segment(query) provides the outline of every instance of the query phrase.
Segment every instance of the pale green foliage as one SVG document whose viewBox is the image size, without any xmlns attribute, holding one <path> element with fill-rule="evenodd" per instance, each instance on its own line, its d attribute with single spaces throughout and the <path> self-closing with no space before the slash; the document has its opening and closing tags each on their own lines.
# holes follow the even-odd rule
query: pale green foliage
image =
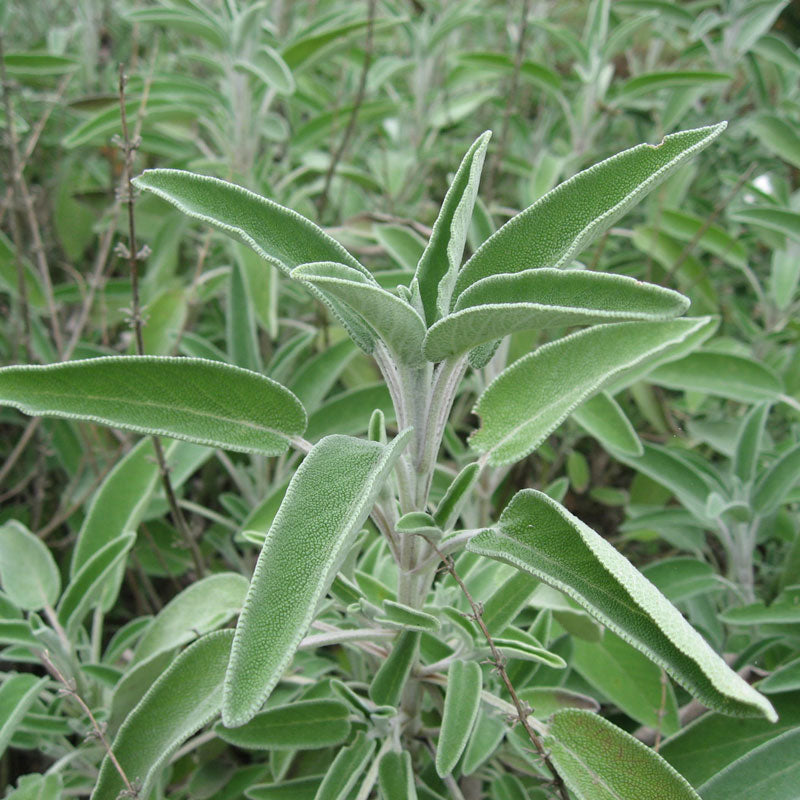
<svg viewBox="0 0 800 800">
<path fill-rule="evenodd" d="M 375 741 L 368 738 L 359 730 L 352 744 L 341 749 L 337 755 L 312 800 L 344 800 L 353 788 L 372 759 L 375 748 Z"/>
<path fill-rule="evenodd" d="M 7 367 L 0 370 L 0 401 L 31 414 L 89 420 L 141 433 L 161 434 L 202 444 L 247 452 L 277 455 L 287 450 L 290 437 L 304 433 L 306 423 L 305 412 L 297 399 L 281 385 L 263 376 L 228 365 L 200 359 L 127 356 L 100 358 L 39 367 L 35 366 Z"/>
<path fill-rule="evenodd" d="M 53 607 L 60 593 L 61 577 L 52 555 L 46 545 L 19 522 L 11 521 L 0 527 L 0 581 L 3 589 L 10 599 L 18 608 L 28 610 L 39 610 L 47 606 Z"/>
<path fill-rule="evenodd" d="M 409 630 L 400 634 L 395 641 L 392 650 L 375 675 L 369 687 L 369 693 L 372 700 L 379 705 L 395 705 L 399 703 L 404 687 L 418 654 L 420 631 Z"/>
<path fill-rule="evenodd" d="M 382 797 L 386 800 L 417 800 L 417 796 L 410 753 L 404 751 L 386 753 L 382 758 L 379 765 L 379 781 Z"/>
<path fill-rule="evenodd" d="M 544 740 L 552 759 L 570 790 L 578 800 L 698 800 L 698 796 L 689 783 L 653 750 L 598 715 L 590 712 L 570 709 L 557 712 L 553 717 Z"/>
<path fill-rule="evenodd" d="M 241 725 L 251 719 L 277 683 L 311 622 L 318 602 L 330 586 L 353 539 L 369 513 L 376 497 L 408 439 L 407 434 L 401 434 L 389 446 L 338 436 L 325 438 L 317 444 L 294 475 L 262 549 L 238 625 L 225 684 L 223 722 L 230 727 Z"/>
<path fill-rule="evenodd" d="M 583 428 L 607 447 L 612 450 L 636 456 L 640 455 L 643 451 L 642 444 L 630 421 L 613 397 L 603 391 L 581 404 L 572 413 L 572 418 Z"/>
<path fill-rule="evenodd" d="M 448 669 L 448 678 L 441 729 L 437 743 L 436 758 L 436 772 L 441 776 L 451 773 L 462 754 L 466 746 L 478 713 L 482 686 L 482 673 L 478 663 L 455 660 Z"/>
<path fill-rule="evenodd" d="M 484 531 L 468 544 L 471 551 L 497 558 L 529 572 L 569 595 L 600 621 L 647 655 L 710 707 L 740 715 L 763 715 L 774 721 L 776 715 L 771 703 L 734 672 L 653 585 L 605 540 L 545 494 L 531 489 L 517 494 L 502 514 L 496 528 Z"/>
<path fill-rule="evenodd" d="M 15 730 L 39 694 L 48 682 L 47 678 L 38 678 L 34 675 L 28 674 L 12 674 L 6 676 L 0 686 L 0 754 L 4 754 L 7 747 Z"/>
</svg>

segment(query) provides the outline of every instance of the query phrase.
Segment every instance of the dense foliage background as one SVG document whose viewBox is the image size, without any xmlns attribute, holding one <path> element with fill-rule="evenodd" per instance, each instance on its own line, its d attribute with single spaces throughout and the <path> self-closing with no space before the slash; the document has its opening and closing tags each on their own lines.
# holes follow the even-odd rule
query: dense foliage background
<svg viewBox="0 0 800 800">
<path fill-rule="evenodd" d="M 520 660 L 509 671 L 516 684 L 564 689 L 529 700 L 547 708 L 582 702 L 655 748 L 697 788 L 749 750 L 800 727 L 800 191 L 800 26 L 796 9 L 775 0 L 446 2 L 436 0 L 219 2 L 213 0 L 8 2 L 0 9 L 4 146 L 0 218 L 0 354 L 3 364 L 40 363 L 134 352 L 127 171 L 171 166 L 234 181 L 316 220 L 391 288 L 411 276 L 461 155 L 484 129 L 494 131 L 467 245 L 471 253 L 501 224 L 573 174 L 625 148 L 727 119 L 728 129 L 580 256 L 586 269 L 621 273 L 679 290 L 692 300 L 691 314 L 717 317 L 717 333 L 687 360 L 663 366 L 615 396 L 646 448 L 612 455 L 587 422 L 570 418 L 532 457 L 483 475 L 478 500 L 463 512 L 464 528 L 487 526 L 522 487 L 543 489 L 607 538 L 654 582 L 731 665 L 772 699 L 781 721 L 727 719 L 703 709 L 640 654 L 553 590 L 509 584 L 511 574 L 467 554 L 457 563 L 473 596 L 493 609 L 514 589 L 514 617 L 570 665 L 562 670 Z M 3 682 L 0 688 L 0 783 L 15 799 L 89 795 L 105 751 L 86 708 L 111 740 L 123 719 L 186 643 L 236 617 L 261 544 L 299 458 L 266 459 L 164 440 L 175 498 L 164 493 L 149 440 L 84 423 L 28 417 L 0 407 L 0 635 Z M 204 357 L 259 371 L 291 387 L 311 412 L 306 437 L 311 443 L 332 432 L 363 436 L 377 407 L 393 432 L 394 407 L 374 363 L 351 343 L 323 305 L 245 248 L 193 222 L 152 194 L 134 197 L 144 353 Z M 154 796 L 239 798 L 249 786 L 323 774 L 333 751 L 234 747 L 206 731 L 177 753 Z M 519 729 L 497 724 L 468 746 L 459 782 L 420 771 L 419 797 L 510 798 L 551 796 Z M 465 441 L 475 397 L 503 367 L 548 338 L 539 331 L 513 334 L 492 362 L 463 381 L 431 493 L 438 500 L 457 471 L 471 460 Z M 275 701 L 327 696 L 331 678 L 349 675 L 354 689 L 369 683 L 377 662 L 371 650 L 339 645 L 299 654 Z M 379 604 L 393 593 L 391 562 L 373 525 L 346 569 L 368 603 Z M 84 578 L 65 614 L 59 591 L 75 578 L 76 544 L 89 530 L 107 539 L 137 531 L 104 570 Z M 469 610 L 447 577 L 436 598 L 458 615 Z M 179 596 L 169 625 L 147 640 L 146 625 Z M 68 689 L 41 678 L 44 647 Z M 224 571 L 225 584 L 187 594 L 199 580 Z M 32 532 L 51 555 L 35 549 L 21 532 Z M 127 119 L 127 141 L 120 115 L 121 92 Z M 436 699 L 426 724 L 436 728 Z"/>
</svg>

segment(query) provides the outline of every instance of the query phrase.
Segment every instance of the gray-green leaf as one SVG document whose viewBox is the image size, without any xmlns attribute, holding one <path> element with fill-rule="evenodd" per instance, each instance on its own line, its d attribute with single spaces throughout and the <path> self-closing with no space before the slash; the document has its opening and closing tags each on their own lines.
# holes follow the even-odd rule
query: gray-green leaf
<svg viewBox="0 0 800 800">
<path fill-rule="evenodd" d="M 10 599 L 18 608 L 30 611 L 36 611 L 48 606 L 53 607 L 60 593 L 61 581 L 60 572 L 47 546 L 20 522 L 13 520 L 0 527 L 0 581 L 4 590 Z"/>
<path fill-rule="evenodd" d="M 440 778 L 450 774 L 455 767 L 466 746 L 479 710 L 482 686 L 482 675 L 480 667 L 475 661 L 455 660 L 449 668 L 443 715 L 440 733 L 437 744 L 435 766 Z"/>
</svg>

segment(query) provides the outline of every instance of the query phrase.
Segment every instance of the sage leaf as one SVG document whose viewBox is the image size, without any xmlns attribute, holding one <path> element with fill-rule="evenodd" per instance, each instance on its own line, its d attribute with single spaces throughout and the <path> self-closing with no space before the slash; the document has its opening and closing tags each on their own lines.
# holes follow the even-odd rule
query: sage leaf
<svg viewBox="0 0 800 800">
<path fill-rule="evenodd" d="M 342 744 L 350 734 L 349 706 L 337 700 L 326 699 L 322 700 L 303 700 L 270 708 L 258 714 L 243 726 L 236 728 L 227 728 L 218 723 L 214 729 L 218 736 L 228 743 L 247 749 L 258 750 L 285 750 L 318 749 Z"/>
<path fill-rule="evenodd" d="M 322 779 L 318 776 L 296 778 L 271 784 L 258 784 L 247 789 L 244 795 L 251 800 L 314 800 Z"/>
<path fill-rule="evenodd" d="M 572 418 L 586 431 L 607 448 L 633 456 L 640 456 L 643 452 L 643 445 L 629 419 L 615 399 L 605 392 L 601 392 L 582 404 L 572 412 Z"/>
<path fill-rule="evenodd" d="M 790 489 L 800 481 L 800 443 L 781 455 L 759 478 L 754 488 L 752 501 L 755 510 L 760 514 L 765 515 L 774 511 L 783 503 Z"/>
<path fill-rule="evenodd" d="M 614 377 L 690 336 L 708 322 L 704 317 L 658 322 L 624 322 L 592 327 L 545 345 L 506 368 L 483 392 L 473 410 L 482 418 L 482 427 L 470 436 L 470 444 L 477 451 L 488 455 L 488 462 L 494 466 L 506 465 L 529 455 L 582 402 L 598 391 Z"/>
<path fill-rule="evenodd" d="M 20 522 L 12 520 L 0 527 L 0 583 L 13 604 L 19 608 L 28 611 L 37 611 L 43 608 L 54 606 L 60 593 L 61 583 L 60 573 L 52 555 L 46 545 Z"/>
<path fill-rule="evenodd" d="M 370 698 L 378 705 L 391 706 L 396 706 L 401 698 L 402 692 L 417 656 L 421 633 L 409 630 L 402 633 L 398 636 L 388 657 L 381 665 L 370 684 L 369 691 Z"/>
<path fill-rule="evenodd" d="M 433 227 L 429 241 L 418 263 L 411 285 L 412 296 L 422 305 L 427 326 L 433 324 L 437 318 L 447 315 L 456 278 L 461 262 L 479 186 L 480 177 L 491 133 L 487 131 L 476 139 L 463 158 L 445 197 Z"/>
<path fill-rule="evenodd" d="M 340 750 L 327 772 L 315 795 L 313 800 L 344 800 L 353 788 L 370 761 L 373 755 L 375 747 L 375 740 L 368 739 L 360 730 L 352 744 Z"/>
<path fill-rule="evenodd" d="M 139 356 L 116 357 L 112 356 L 41 366 L 14 366 L 0 369 L 0 403 L 15 407 L 30 415 L 66 417 L 87 420 L 141 433 L 163 435 L 211 446 L 243 452 L 279 455 L 288 449 L 289 438 L 304 433 L 306 422 L 305 410 L 290 391 L 269 378 L 229 365 L 201 359 Z"/>
<path fill-rule="evenodd" d="M 755 472 L 761 447 L 762 438 L 770 408 L 770 402 L 763 402 L 753 407 L 745 417 L 737 439 L 733 463 L 734 474 L 744 483 L 750 482 Z"/>
<path fill-rule="evenodd" d="M 166 650 L 178 647 L 222 625 L 240 611 L 250 584 L 245 577 L 236 573 L 228 572 L 211 575 L 195 582 L 175 596 L 159 613 L 145 632 L 134 651 L 132 663 L 138 663 Z"/>
<path fill-rule="evenodd" d="M 483 763 L 489 759 L 499 746 L 506 732 L 506 725 L 500 717 L 481 712 L 473 729 L 464 752 L 462 764 L 462 771 L 464 775 L 473 774 Z"/>
<path fill-rule="evenodd" d="M 421 317 L 408 302 L 366 279 L 363 273 L 343 264 L 323 262 L 306 264 L 293 270 L 291 274 L 293 278 L 320 288 L 342 300 L 374 330 L 400 362 L 412 366 L 420 366 L 423 362 L 422 345 L 425 334 L 425 325 Z"/>
<path fill-rule="evenodd" d="M 6 677 L 0 687 L 0 756 L 4 753 L 14 733 L 41 691 L 48 682 L 48 678 L 40 678 L 28 673 L 22 674 L 12 674 Z"/>
<path fill-rule="evenodd" d="M 772 705 L 728 666 L 664 596 L 609 543 L 548 496 L 535 490 L 524 490 L 517 493 L 504 511 L 495 527 L 482 532 L 467 544 L 468 550 L 495 558 L 536 576 L 571 597 L 593 616 L 659 665 L 707 706 L 728 714 L 742 716 L 762 715 L 771 720 L 777 718 Z"/>
<path fill-rule="evenodd" d="M 469 499 L 470 493 L 478 479 L 480 471 L 480 466 L 476 461 L 464 466 L 451 482 L 440 501 L 434 514 L 434 522 L 443 530 L 447 530 L 454 525 L 463 506 Z"/>
<path fill-rule="evenodd" d="M 425 354 L 429 361 L 439 361 L 468 351 L 480 344 L 498 339 L 517 331 L 634 320 L 663 320 L 682 314 L 688 309 L 689 301 L 680 293 L 620 275 L 578 270 L 542 269 L 527 270 L 514 274 L 493 275 L 474 283 L 458 297 L 452 313 L 434 324 L 425 337 Z"/>
<path fill-rule="evenodd" d="M 455 767 L 467 744 L 480 707 L 482 684 L 482 673 L 479 665 L 472 661 L 455 660 L 449 667 L 442 723 L 436 749 L 435 765 L 437 773 L 441 778 L 450 774 Z"/>
<path fill-rule="evenodd" d="M 800 729 L 794 729 L 758 746 L 728 766 L 700 787 L 698 791 L 703 800 L 743 800 L 757 796 L 761 800 L 792 800 L 797 794 L 798 781 L 800 777 L 800 760 L 796 757 L 800 746 Z"/>
<path fill-rule="evenodd" d="M 160 771 L 180 744 L 206 724 L 219 713 L 222 696 L 222 683 L 229 657 L 233 633 L 228 630 L 209 633 L 187 648 L 157 680 L 126 719 L 113 741 L 112 751 L 129 780 L 136 783 L 142 797 L 148 796 Z M 116 768 L 107 755 L 102 764 L 98 780 L 90 800 L 116 800 L 125 787 Z"/>
<path fill-rule="evenodd" d="M 480 279 L 499 273 L 514 273 L 541 267 L 557 268 L 567 264 L 604 232 L 633 205 L 689 159 L 713 141 L 726 128 L 726 122 L 716 125 L 667 135 L 659 145 L 642 144 L 611 157 L 574 176 L 549 192 L 527 209 L 510 220 L 485 242 L 463 267 L 458 277 L 454 292 L 455 298 Z"/>
<path fill-rule="evenodd" d="M 383 614 L 375 617 L 375 621 L 385 626 L 405 628 L 411 630 L 429 631 L 435 633 L 441 628 L 439 618 L 422 610 L 412 608 L 386 598 L 382 604 Z"/>
<path fill-rule="evenodd" d="M 557 770 L 577 800 L 685 800 L 701 800 L 688 782 L 652 749 L 595 713 L 576 709 L 567 709 L 554 713 L 543 741 Z"/>
<path fill-rule="evenodd" d="M 379 786 L 382 800 L 417 800 L 417 796 L 410 753 L 408 751 L 396 752 L 389 751 L 381 759 L 378 770 Z"/>
<path fill-rule="evenodd" d="M 255 715 L 282 675 L 313 618 L 318 603 L 329 587 L 349 547 L 370 511 L 379 491 L 409 438 L 410 431 L 404 431 L 387 446 L 337 435 L 324 438 L 314 446 L 293 477 L 262 548 L 238 624 L 224 689 L 223 722 L 228 728 L 243 725 Z"/>
<path fill-rule="evenodd" d="M 310 414 L 316 410 L 333 387 L 341 373 L 352 360 L 358 351 L 349 339 L 344 339 L 309 359 L 296 370 L 289 387 Z"/>
</svg>

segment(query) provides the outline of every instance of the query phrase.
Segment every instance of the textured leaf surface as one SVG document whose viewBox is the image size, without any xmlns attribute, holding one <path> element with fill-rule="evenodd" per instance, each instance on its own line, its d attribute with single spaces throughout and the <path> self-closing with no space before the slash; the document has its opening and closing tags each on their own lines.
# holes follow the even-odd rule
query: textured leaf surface
<svg viewBox="0 0 800 800">
<path fill-rule="evenodd" d="M 31 415 L 67 417 L 97 422 L 141 433 L 165 435 L 202 444 L 244 452 L 278 455 L 287 450 L 289 437 L 304 433 L 306 421 L 304 409 L 288 389 L 264 376 L 217 362 L 200 359 L 136 356 L 104 357 L 44 366 L 19 366 L 0 369 L 0 403 L 13 406 Z"/>
<path fill-rule="evenodd" d="M 353 538 L 370 512 L 376 496 L 409 438 L 407 432 L 400 435 L 388 446 L 341 436 L 326 437 L 313 448 L 294 475 L 262 548 L 238 625 L 225 686 L 223 721 L 229 727 L 239 726 L 251 719 L 277 683 L 312 620 L 317 604 L 330 585 Z"/>
<path fill-rule="evenodd" d="M 642 455 L 643 446 L 630 420 L 613 397 L 606 393 L 601 392 L 588 400 L 573 411 L 572 416 L 577 423 L 607 448 L 634 456 Z"/>
<path fill-rule="evenodd" d="M 0 581 L 5 592 L 13 604 L 22 609 L 32 611 L 39 610 L 46 606 L 53 607 L 60 593 L 61 581 L 60 572 L 47 546 L 18 521 L 9 521 L 0 528 Z"/>
<path fill-rule="evenodd" d="M 780 504 L 784 501 L 789 490 L 800 481 L 800 443 L 787 451 L 770 466 L 759 478 L 754 489 L 753 502 L 754 507 L 760 514 L 767 514 L 777 509 Z"/>
<path fill-rule="evenodd" d="M 370 684 L 369 693 L 372 700 L 379 705 L 398 705 L 402 692 L 417 656 L 421 634 L 417 631 L 405 631 L 398 636 L 389 655 L 381 665 Z"/>
<path fill-rule="evenodd" d="M 491 133 L 487 130 L 475 141 L 465 155 L 448 190 L 433 228 L 430 239 L 419 261 L 411 286 L 412 292 L 418 296 L 425 313 L 425 320 L 429 326 L 439 317 L 447 314 L 456 278 L 461 262 L 478 190 L 481 173 Z"/>
<path fill-rule="evenodd" d="M 401 752 L 388 752 L 383 756 L 379 765 L 379 786 L 383 800 L 417 800 L 417 796 L 410 754 L 406 751 Z"/>
<path fill-rule="evenodd" d="M 481 453 L 488 453 L 490 464 L 498 466 L 510 463 L 529 454 L 582 402 L 598 391 L 616 375 L 656 355 L 688 337 L 706 323 L 706 318 L 688 319 L 660 322 L 627 322 L 596 326 L 545 345 L 509 366 L 484 391 L 473 410 L 482 417 L 482 427 L 471 436 L 470 444 Z"/>
<path fill-rule="evenodd" d="M 684 313 L 689 305 L 688 300 L 677 292 L 619 275 L 579 270 L 533 269 L 514 274 L 493 275 L 472 285 L 459 296 L 452 313 L 432 326 L 425 339 L 425 355 L 432 362 L 465 352 L 478 345 L 521 330 L 571 326 L 630 320 L 664 320 Z"/>
<path fill-rule="evenodd" d="M 222 695 L 222 683 L 228 661 L 233 633 L 229 631 L 219 631 L 207 635 L 186 649 L 158 679 L 127 718 L 114 739 L 112 750 L 130 781 L 138 783 L 141 795 L 147 797 L 161 769 L 181 743 L 211 720 L 219 711 Z M 120 776 L 107 756 L 103 761 L 97 783 L 91 796 L 92 800 L 115 800 L 125 788 Z"/>
<path fill-rule="evenodd" d="M 365 277 L 363 273 L 348 266 L 331 262 L 305 264 L 291 272 L 293 278 L 323 289 L 342 300 L 368 324 L 372 327 L 400 362 L 414 366 L 418 366 L 423 363 L 422 344 L 425 334 L 425 325 L 422 319 L 409 303 L 396 295 L 376 285 Z"/>
<path fill-rule="evenodd" d="M 12 674 L 5 679 L 0 687 L 0 756 L 4 753 L 15 731 L 40 692 L 49 681 L 45 678 L 38 678 L 31 674 Z"/>
<path fill-rule="evenodd" d="M 493 274 L 515 272 L 542 267 L 558 267 L 568 263 L 595 239 L 603 233 L 633 205 L 681 165 L 716 138 L 726 127 L 725 122 L 718 125 L 667 135 L 659 145 L 642 144 L 614 156 L 578 174 L 554 189 L 505 225 L 486 241 L 464 266 L 457 280 L 455 291 L 456 296 L 478 280 Z"/>
<path fill-rule="evenodd" d="M 737 477 L 744 483 L 751 481 L 757 466 L 763 433 L 771 405 L 767 402 L 754 406 L 746 415 L 736 442 L 735 453 L 733 463 L 733 470 Z"/>
<path fill-rule="evenodd" d="M 367 739 L 363 732 L 359 732 L 351 745 L 341 749 L 334 760 L 316 794 L 313 800 L 344 800 L 353 788 L 370 761 L 373 755 L 375 747 L 375 740 Z"/>
<path fill-rule="evenodd" d="M 468 549 L 501 560 L 538 577 L 571 597 L 601 622 L 657 663 L 707 706 L 734 715 L 763 715 L 774 721 L 776 714 L 769 701 L 731 670 L 665 597 L 610 544 L 545 494 L 534 490 L 522 490 L 511 500 L 495 528 L 486 530 L 469 542 Z"/>
<path fill-rule="evenodd" d="M 757 797 L 761 800 L 794 800 L 797 796 L 798 783 L 800 779 L 800 760 L 797 755 L 800 750 L 800 727 L 781 735 L 761 745 L 731 764 L 700 787 L 698 791 L 703 800 L 747 800 Z"/>
<path fill-rule="evenodd" d="M 569 709 L 557 712 L 553 717 L 544 742 L 559 773 L 577 800 L 700 800 L 690 784 L 653 750 L 598 715 L 587 711 Z"/>
<path fill-rule="evenodd" d="M 479 710 L 482 685 L 482 675 L 480 667 L 476 662 L 457 660 L 450 664 L 441 728 L 437 744 L 435 766 L 440 777 L 450 774 L 455 767 L 466 746 Z"/>
<path fill-rule="evenodd" d="M 317 749 L 342 744 L 350 734 L 349 707 L 340 701 L 325 699 L 300 701 L 270 708 L 258 714 L 245 725 L 237 728 L 226 728 L 219 723 L 215 728 L 216 733 L 224 740 L 241 748 L 274 750 Z"/>
</svg>

